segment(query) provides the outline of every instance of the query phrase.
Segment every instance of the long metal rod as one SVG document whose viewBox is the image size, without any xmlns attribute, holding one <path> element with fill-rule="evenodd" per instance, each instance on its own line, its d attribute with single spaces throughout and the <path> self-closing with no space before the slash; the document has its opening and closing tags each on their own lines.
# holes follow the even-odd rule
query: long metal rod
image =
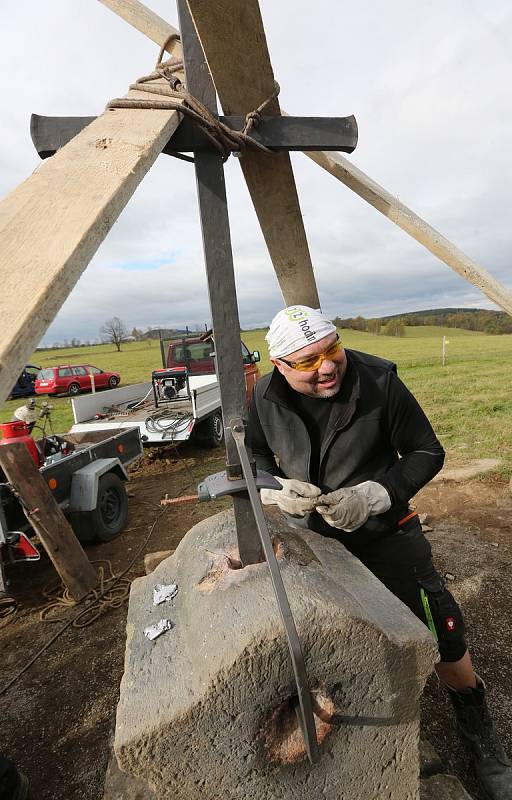
<svg viewBox="0 0 512 800">
<path fill-rule="evenodd" d="M 216 365 L 224 424 L 226 451 L 226 471 L 229 479 L 242 478 L 242 472 L 238 454 L 230 431 L 225 420 L 246 415 L 246 390 L 240 339 L 240 330 L 224 176 L 223 161 L 218 153 L 202 152 L 196 154 L 195 167 L 205 260 L 216 357 Z M 217 109 L 215 89 L 185 0 L 178 0 L 178 4 L 187 89 L 214 113 Z M 261 557 L 261 546 L 248 495 L 244 492 L 232 496 L 240 559 L 244 566 L 259 561 Z"/>
<path fill-rule="evenodd" d="M 233 438 L 237 448 L 261 542 L 269 569 L 273 586 L 286 635 L 297 687 L 300 712 L 297 714 L 304 738 L 307 755 L 311 763 L 317 763 L 320 757 L 313 713 L 313 708 L 303 654 L 278 563 L 269 534 L 245 445 L 244 425 L 242 420 L 233 420 L 230 424 Z"/>
</svg>

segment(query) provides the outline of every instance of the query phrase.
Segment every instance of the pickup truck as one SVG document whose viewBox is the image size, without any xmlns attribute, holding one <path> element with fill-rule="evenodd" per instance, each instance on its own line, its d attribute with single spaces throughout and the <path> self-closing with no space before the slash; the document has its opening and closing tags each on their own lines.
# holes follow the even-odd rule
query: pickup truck
<svg viewBox="0 0 512 800">
<path fill-rule="evenodd" d="M 124 484 L 128 477 L 126 466 L 142 455 L 142 447 L 137 427 L 121 432 L 83 436 L 62 435 L 47 437 L 36 442 L 38 449 L 44 449 L 45 462 L 39 469 L 53 496 L 68 518 L 77 537 L 82 543 L 97 540 L 109 542 L 120 534 L 126 523 L 128 503 Z M 3 567 L 7 564 L 22 560 L 33 560 L 39 558 L 38 551 L 30 541 L 33 531 L 24 512 L 19 498 L 14 494 L 6 477 L 0 468 L 0 595 L 5 584 Z"/>
<path fill-rule="evenodd" d="M 189 375 L 210 375 L 215 374 L 215 356 L 213 339 L 211 331 L 201 335 L 188 335 L 169 341 L 165 361 L 163 357 L 163 366 L 167 368 L 176 368 L 182 366 L 186 367 Z M 255 384 L 260 376 L 257 364 L 260 360 L 260 353 L 255 350 L 252 354 L 243 342 L 241 343 L 246 389 L 246 399 L 249 406 Z"/>
</svg>

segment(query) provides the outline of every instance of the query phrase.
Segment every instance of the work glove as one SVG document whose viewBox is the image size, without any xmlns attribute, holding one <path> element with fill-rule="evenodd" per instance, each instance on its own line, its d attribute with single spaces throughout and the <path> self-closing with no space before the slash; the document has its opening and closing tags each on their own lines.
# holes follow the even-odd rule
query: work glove
<svg viewBox="0 0 512 800">
<path fill-rule="evenodd" d="M 319 488 L 309 483 L 293 479 L 288 479 L 276 477 L 277 481 L 282 484 L 283 490 L 266 489 L 262 489 L 260 493 L 260 498 L 263 505 L 277 504 L 282 511 L 293 516 L 302 517 L 314 510 L 322 491 Z"/>
<path fill-rule="evenodd" d="M 368 517 L 383 513 L 390 508 L 391 502 L 388 492 L 381 484 L 373 481 L 366 481 L 360 484 L 350 487 L 340 489 L 320 496 L 317 501 L 316 510 L 330 526 L 347 532 L 351 532 L 359 528 L 367 521 Z"/>
</svg>

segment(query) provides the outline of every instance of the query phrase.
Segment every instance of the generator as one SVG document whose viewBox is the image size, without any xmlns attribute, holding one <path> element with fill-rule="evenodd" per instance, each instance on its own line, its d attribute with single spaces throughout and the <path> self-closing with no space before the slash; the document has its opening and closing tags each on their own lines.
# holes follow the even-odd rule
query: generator
<svg viewBox="0 0 512 800">
<path fill-rule="evenodd" d="M 154 370 L 152 373 L 152 383 L 155 408 L 171 403 L 184 400 L 191 400 L 191 395 L 188 377 L 188 371 L 186 367 L 177 367 Z"/>
</svg>

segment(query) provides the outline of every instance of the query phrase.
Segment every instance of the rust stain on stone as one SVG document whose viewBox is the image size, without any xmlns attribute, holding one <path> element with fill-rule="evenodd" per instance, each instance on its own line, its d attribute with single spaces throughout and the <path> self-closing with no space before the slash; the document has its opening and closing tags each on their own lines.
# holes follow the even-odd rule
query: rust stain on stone
<svg viewBox="0 0 512 800">
<path fill-rule="evenodd" d="M 211 553 L 207 572 L 197 585 L 198 592 L 209 593 L 215 590 L 224 590 L 235 584 L 239 584 L 246 580 L 256 571 L 260 571 L 264 565 L 266 566 L 266 560 L 242 568 L 238 546 L 232 543 L 225 550 Z M 272 540 L 274 552 L 278 560 L 283 560 L 287 555 L 284 543 L 276 536 Z"/>
<path fill-rule="evenodd" d="M 264 745 L 269 761 L 276 764 L 289 764 L 298 762 L 307 758 L 303 736 L 299 726 L 295 708 L 290 698 L 272 712 L 264 725 L 263 734 Z M 317 693 L 315 697 L 316 705 L 322 709 L 324 719 L 320 719 L 315 712 L 314 718 L 318 744 L 322 744 L 334 726 L 325 720 L 332 717 L 335 712 L 335 707 L 331 699 L 325 695 Z"/>
</svg>

